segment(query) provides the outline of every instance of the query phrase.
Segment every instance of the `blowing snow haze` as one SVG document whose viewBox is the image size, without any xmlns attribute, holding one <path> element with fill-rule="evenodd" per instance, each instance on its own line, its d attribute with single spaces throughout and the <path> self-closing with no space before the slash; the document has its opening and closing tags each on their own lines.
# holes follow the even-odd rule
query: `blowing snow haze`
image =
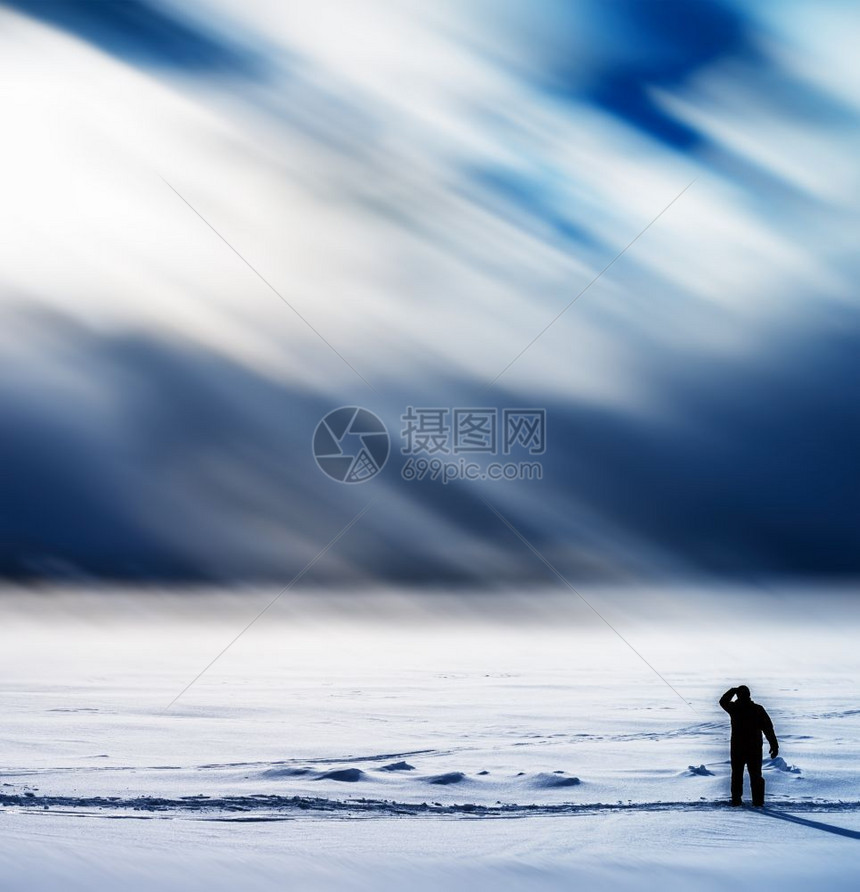
<svg viewBox="0 0 860 892">
<path fill-rule="evenodd" d="M 568 577 L 598 579 L 711 576 L 741 579 L 854 577 L 859 573 L 860 303 L 858 292 L 860 78 L 849 20 L 858 14 L 843 2 L 633 2 L 313 2 L 101 2 L 8 0 L 0 5 L 1 210 L 0 217 L 0 575 L 14 579 L 97 577 L 133 581 L 287 581 L 373 499 L 371 508 L 310 571 L 307 580 L 482 584 L 545 580 L 548 572 L 486 505 L 485 498 Z M 400 418 L 407 406 L 544 407 L 548 436 L 541 480 L 412 482 L 401 479 Z M 310 445 L 317 423 L 332 408 L 355 405 L 378 414 L 392 436 L 391 458 L 375 480 L 356 486 L 337 484 L 317 469 Z M 546 327 L 611 262 L 568 311 Z"/>
</svg>

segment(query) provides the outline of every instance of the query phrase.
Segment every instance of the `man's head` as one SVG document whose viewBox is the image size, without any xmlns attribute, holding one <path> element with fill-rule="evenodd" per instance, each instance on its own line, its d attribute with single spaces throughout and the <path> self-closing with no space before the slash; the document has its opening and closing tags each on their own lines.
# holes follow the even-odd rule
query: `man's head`
<svg viewBox="0 0 860 892">
<path fill-rule="evenodd" d="M 750 689 L 745 685 L 741 685 L 736 688 L 736 696 L 739 701 L 749 701 L 751 697 Z"/>
</svg>

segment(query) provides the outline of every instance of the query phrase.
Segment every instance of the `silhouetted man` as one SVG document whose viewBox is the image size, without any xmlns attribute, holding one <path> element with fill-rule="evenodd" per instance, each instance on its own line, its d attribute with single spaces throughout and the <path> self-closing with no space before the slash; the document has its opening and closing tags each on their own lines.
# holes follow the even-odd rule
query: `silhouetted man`
<svg viewBox="0 0 860 892">
<path fill-rule="evenodd" d="M 729 689 L 720 699 L 719 704 L 731 717 L 731 788 L 732 806 L 740 806 L 742 802 L 743 776 L 745 766 L 748 768 L 753 806 L 764 806 L 765 783 L 762 774 L 762 732 L 766 736 L 770 747 L 770 757 L 775 759 L 778 754 L 778 742 L 774 732 L 772 721 L 763 707 L 751 700 L 750 690 L 746 685 Z"/>
</svg>

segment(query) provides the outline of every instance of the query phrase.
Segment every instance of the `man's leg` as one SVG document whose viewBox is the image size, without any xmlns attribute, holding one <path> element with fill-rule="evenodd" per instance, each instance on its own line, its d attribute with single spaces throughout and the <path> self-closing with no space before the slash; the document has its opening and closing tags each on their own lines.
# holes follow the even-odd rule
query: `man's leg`
<svg viewBox="0 0 860 892">
<path fill-rule="evenodd" d="M 753 805 L 756 806 L 763 806 L 765 794 L 765 783 L 762 773 L 762 753 L 760 748 L 759 750 L 749 753 L 748 766 Z"/>
<path fill-rule="evenodd" d="M 732 751 L 731 756 L 731 794 L 732 804 L 737 805 L 741 804 L 742 799 L 743 779 L 745 764 L 744 754 Z"/>
</svg>

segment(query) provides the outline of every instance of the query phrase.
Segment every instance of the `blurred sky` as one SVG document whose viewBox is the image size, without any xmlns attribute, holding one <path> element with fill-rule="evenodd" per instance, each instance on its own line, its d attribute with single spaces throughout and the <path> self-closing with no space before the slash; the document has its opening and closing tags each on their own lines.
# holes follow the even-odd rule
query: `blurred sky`
<svg viewBox="0 0 860 892">
<path fill-rule="evenodd" d="M 860 14 L 854 2 L 687 0 L 244 0 L 8 0 L 0 3 L 0 574 L 16 578 L 115 578 L 131 580 L 289 580 L 373 498 L 371 510 L 312 568 L 307 580 L 339 585 L 361 580 L 526 584 L 547 579 L 547 570 L 484 504 L 486 498 L 569 578 L 713 577 L 735 579 L 855 577 L 859 571 L 860 301 L 857 293 L 860 177 Z M 381 415 L 393 433 L 408 406 L 540 406 L 549 412 L 543 481 L 444 485 L 401 481 L 398 450 L 376 480 L 353 488 L 330 481 L 315 467 L 309 444 L 319 418 L 338 405 L 362 405 Z M 509 363 L 641 232 L 641 237 L 509 368 Z M 266 286 L 224 240 L 264 277 L 298 313 Z"/>
</svg>

